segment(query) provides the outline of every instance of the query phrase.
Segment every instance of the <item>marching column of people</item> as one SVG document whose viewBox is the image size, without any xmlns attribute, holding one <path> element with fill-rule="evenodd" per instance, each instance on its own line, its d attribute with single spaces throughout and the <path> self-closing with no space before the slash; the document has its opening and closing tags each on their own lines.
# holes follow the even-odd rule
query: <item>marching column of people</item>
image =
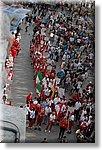
<svg viewBox="0 0 102 150">
<path fill-rule="evenodd" d="M 78 130 L 76 131 L 76 135 L 78 139 L 78 143 L 81 138 L 84 142 L 89 140 L 90 142 L 94 141 L 94 127 L 95 93 L 93 79 L 94 77 L 92 73 L 94 68 L 94 53 L 95 49 L 94 33 L 92 25 L 89 21 L 89 9 L 93 9 L 85 5 L 79 4 L 65 4 L 67 5 L 62 4 L 53 8 L 51 11 L 51 7 L 46 5 L 43 13 L 43 6 L 39 4 L 39 7 L 35 5 L 38 16 L 36 15 L 33 32 L 33 36 L 32 41 L 30 47 L 30 56 L 32 60 L 32 64 L 34 73 L 34 85 L 36 96 L 34 100 L 32 99 L 27 100 L 27 106 L 31 109 L 27 111 L 29 115 L 34 108 L 35 114 L 35 120 L 30 127 L 35 126 L 35 129 L 41 129 L 42 123 L 46 124 L 45 129 L 46 133 L 49 127 L 49 132 L 54 129 L 52 127 L 57 124 L 60 126 L 59 138 L 63 138 L 65 130 L 69 134 L 71 134 L 72 128 L 77 121 L 78 125 Z M 44 12 L 48 14 L 44 16 L 42 18 Z M 91 81 L 88 80 L 88 77 L 93 80 Z M 59 13 L 56 9 L 56 7 L 59 9 Z M 66 14 L 67 11 L 68 17 Z"/>
<path fill-rule="evenodd" d="M 14 76 L 13 68 L 14 64 L 16 58 L 19 53 L 20 49 L 21 51 L 20 42 L 20 30 L 19 30 L 12 39 L 10 49 L 9 47 L 9 51 L 6 58 L 5 62 L 5 66 L 7 77 L 7 79 L 5 79 L 4 91 L 3 95 L 4 93 L 2 100 L 3 100 L 2 103 L 7 105 L 14 106 L 14 104 L 8 99 L 12 97 L 9 97 L 12 95 L 8 94 L 11 92 L 11 86 Z M 19 25 L 18 29 L 20 27 Z"/>
</svg>

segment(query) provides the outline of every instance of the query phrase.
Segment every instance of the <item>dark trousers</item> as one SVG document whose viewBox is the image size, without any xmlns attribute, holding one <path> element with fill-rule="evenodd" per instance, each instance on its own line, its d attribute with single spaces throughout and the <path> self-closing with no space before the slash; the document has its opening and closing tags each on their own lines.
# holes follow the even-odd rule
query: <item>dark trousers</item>
<svg viewBox="0 0 102 150">
<path fill-rule="evenodd" d="M 79 120 L 79 112 L 80 110 L 79 109 L 74 111 L 75 115 L 75 121 Z"/>
<path fill-rule="evenodd" d="M 28 26 L 25 27 L 26 33 L 28 30 L 27 31 L 28 27 Z"/>
<path fill-rule="evenodd" d="M 59 138 L 61 138 L 62 139 L 64 135 L 66 128 L 60 127 Z"/>
</svg>

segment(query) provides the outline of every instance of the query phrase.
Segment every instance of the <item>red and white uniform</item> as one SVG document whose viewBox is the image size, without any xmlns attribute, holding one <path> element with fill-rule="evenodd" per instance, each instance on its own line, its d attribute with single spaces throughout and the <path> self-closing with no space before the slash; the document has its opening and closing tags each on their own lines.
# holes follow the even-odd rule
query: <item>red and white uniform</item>
<svg viewBox="0 0 102 150">
<path fill-rule="evenodd" d="M 14 76 L 14 74 L 12 70 L 10 70 L 8 74 L 8 78 L 7 76 L 8 80 L 12 80 Z"/>
</svg>

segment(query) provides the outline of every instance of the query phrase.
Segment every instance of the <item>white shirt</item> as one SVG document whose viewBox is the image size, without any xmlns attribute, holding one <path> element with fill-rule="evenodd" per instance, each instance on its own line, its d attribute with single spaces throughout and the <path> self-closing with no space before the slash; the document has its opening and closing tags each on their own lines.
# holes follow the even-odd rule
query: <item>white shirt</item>
<svg viewBox="0 0 102 150">
<path fill-rule="evenodd" d="M 50 93 L 48 89 L 49 88 L 45 89 L 45 95 L 48 96 L 49 96 Z"/>
<path fill-rule="evenodd" d="M 33 111 L 30 111 L 30 118 L 34 119 L 35 117 L 35 111 L 31 110 Z"/>
<path fill-rule="evenodd" d="M 26 26 L 29 26 L 29 22 L 27 22 Z"/>
<path fill-rule="evenodd" d="M 29 107 L 26 106 L 25 111 L 26 111 L 26 115 L 28 115 L 29 110 L 30 111 Z"/>
<path fill-rule="evenodd" d="M 63 88 L 59 88 L 58 92 L 60 97 L 61 97 L 62 99 L 65 94 L 65 89 Z"/>
<path fill-rule="evenodd" d="M 82 110 L 81 119 L 85 116 L 83 115 L 87 113 L 87 111 L 86 110 Z"/>
<path fill-rule="evenodd" d="M 92 116 L 89 116 L 88 125 L 90 125 L 92 121 L 92 119 L 91 121 Z"/>
<path fill-rule="evenodd" d="M 70 42 L 73 42 L 74 40 L 74 38 L 72 37 L 70 37 Z"/>
<path fill-rule="evenodd" d="M 90 53 L 89 56 L 90 59 L 93 59 L 94 54 L 92 53 Z"/>
<path fill-rule="evenodd" d="M 60 82 L 60 78 L 56 77 L 55 80 L 56 80 L 56 84 L 59 84 Z"/>
<path fill-rule="evenodd" d="M 57 97 L 55 98 L 54 99 L 54 104 L 57 104 L 59 102 L 59 98 Z"/>
<path fill-rule="evenodd" d="M 81 43 L 81 39 L 77 39 L 77 43 Z"/>
<path fill-rule="evenodd" d="M 57 115 L 60 109 L 59 105 L 57 105 L 59 104 L 55 105 L 55 109 L 57 113 Z"/>
<path fill-rule="evenodd" d="M 50 121 L 55 121 L 55 117 L 56 119 L 55 115 L 52 115 L 51 113 L 50 117 Z"/>
<path fill-rule="evenodd" d="M 64 105 L 63 104 L 61 111 L 64 112 L 66 110 L 66 106 Z"/>
<path fill-rule="evenodd" d="M 53 87 L 52 81 L 51 83 L 50 81 L 48 86 L 51 88 Z"/>
<path fill-rule="evenodd" d="M 77 86 L 78 90 L 81 86 L 82 84 L 83 83 L 79 81 Z"/>
<path fill-rule="evenodd" d="M 45 77 L 42 81 L 44 82 L 42 84 L 44 85 L 44 89 L 48 88 L 47 87 L 47 82 Z"/>
<path fill-rule="evenodd" d="M 46 115 L 51 112 L 51 108 L 49 107 L 45 107 L 45 115 Z"/>
<path fill-rule="evenodd" d="M 70 120 L 73 121 L 74 121 L 74 115 L 71 115 Z"/>
<path fill-rule="evenodd" d="M 77 110 L 81 107 L 81 103 L 80 102 L 76 102 L 75 105 L 75 110 Z"/>
<path fill-rule="evenodd" d="M 71 83 L 71 78 L 69 77 L 67 78 L 66 79 L 66 83 Z"/>
<path fill-rule="evenodd" d="M 50 37 L 53 37 L 55 35 L 52 33 L 51 32 Z"/>
<path fill-rule="evenodd" d="M 50 107 L 53 102 L 52 98 L 51 101 L 50 99 L 48 103 L 49 105 Z"/>
<path fill-rule="evenodd" d="M 13 62 L 13 58 L 11 54 L 9 57 L 10 62 Z"/>
<path fill-rule="evenodd" d="M 81 119 L 81 121 L 89 120 L 88 119 L 88 118 L 83 116 Z"/>
</svg>

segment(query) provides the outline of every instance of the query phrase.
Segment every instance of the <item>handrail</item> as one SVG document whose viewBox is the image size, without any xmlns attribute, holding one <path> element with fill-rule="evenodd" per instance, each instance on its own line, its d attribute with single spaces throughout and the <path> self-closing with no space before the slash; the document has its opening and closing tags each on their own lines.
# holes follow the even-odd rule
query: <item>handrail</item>
<svg viewBox="0 0 102 150">
<path fill-rule="evenodd" d="M 1 129 L 13 132 L 14 134 L 15 132 L 15 143 L 19 143 L 20 141 L 20 132 L 18 127 L 13 123 L 9 121 L 0 120 L 0 122 L 3 122 L 11 124 L 17 128 L 15 129 L 14 129 L 10 127 L 5 127 L 1 126 L 0 129 Z M 16 131 L 16 129 L 17 129 L 17 130 Z"/>
</svg>

